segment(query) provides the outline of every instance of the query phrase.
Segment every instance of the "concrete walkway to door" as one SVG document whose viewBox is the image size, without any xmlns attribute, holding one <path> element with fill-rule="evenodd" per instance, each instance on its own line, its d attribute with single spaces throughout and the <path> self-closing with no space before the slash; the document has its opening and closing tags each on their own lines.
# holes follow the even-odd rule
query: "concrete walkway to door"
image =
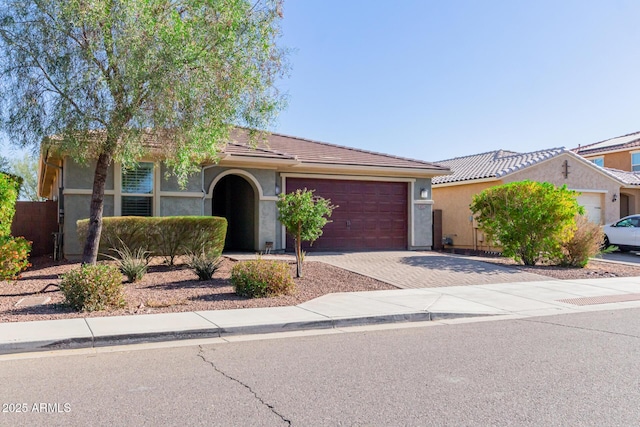
<svg viewBox="0 0 640 427">
<path fill-rule="evenodd" d="M 549 280 L 546 276 L 522 272 L 517 270 L 467 258 L 433 252 L 391 251 L 376 252 L 330 253 L 307 253 L 307 259 L 311 261 L 320 261 L 331 265 L 374 278 L 401 288 L 432 288 L 437 287 L 540 281 Z"/>
</svg>

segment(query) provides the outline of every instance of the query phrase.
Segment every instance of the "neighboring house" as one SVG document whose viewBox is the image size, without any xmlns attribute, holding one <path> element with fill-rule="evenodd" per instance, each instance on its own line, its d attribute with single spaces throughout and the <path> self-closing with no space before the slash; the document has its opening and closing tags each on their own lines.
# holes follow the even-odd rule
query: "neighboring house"
<svg viewBox="0 0 640 427">
<path fill-rule="evenodd" d="M 452 169 L 451 175 L 437 177 L 432 180 L 433 190 L 434 209 L 442 210 L 442 234 L 448 245 L 458 248 L 484 250 L 493 249 L 477 226 L 470 208 L 473 196 L 490 187 L 511 182 L 527 180 L 552 183 L 558 186 L 566 184 L 568 188 L 579 192 L 578 201 L 585 209 L 590 219 L 599 224 L 611 222 L 619 218 L 619 210 L 618 195 L 624 183 L 616 176 L 606 170 L 563 148 L 555 148 L 546 150 L 524 153 L 501 150 L 435 162 Z"/>
<path fill-rule="evenodd" d="M 638 197 L 640 188 L 640 131 L 626 135 L 574 148 L 572 151 L 600 166 L 624 182 L 624 186 L 620 193 L 620 216 L 626 216 L 640 212 L 640 197 Z"/>
<path fill-rule="evenodd" d="M 117 163 L 110 167 L 105 191 L 104 216 L 139 215 L 144 216 L 203 215 L 223 216 L 229 220 L 226 250 L 263 251 L 269 241 L 275 250 L 292 250 L 291 241 L 287 242 L 284 229 L 277 220 L 277 194 L 301 188 L 316 189 L 316 195 L 331 199 L 336 208 L 320 239 L 315 242 L 312 249 L 326 251 L 431 249 L 432 243 L 431 177 L 451 173 L 446 166 L 272 133 L 254 149 L 248 145 L 246 130 L 236 129 L 217 162 L 201 165 L 201 172 L 190 179 L 185 189 L 181 189 L 174 178 L 166 178 L 167 166 L 152 156 L 141 161 L 136 169 L 126 171 Z M 64 241 L 64 255 L 69 258 L 78 257 L 83 250 L 76 233 L 76 220 L 88 217 L 95 161 L 84 167 L 43 143 L 39 168 L 39 191 L 42 196 L 59 201 Z M 148 138 L 145 145 L 151 148 L 172 142 Z"/>
</svg>

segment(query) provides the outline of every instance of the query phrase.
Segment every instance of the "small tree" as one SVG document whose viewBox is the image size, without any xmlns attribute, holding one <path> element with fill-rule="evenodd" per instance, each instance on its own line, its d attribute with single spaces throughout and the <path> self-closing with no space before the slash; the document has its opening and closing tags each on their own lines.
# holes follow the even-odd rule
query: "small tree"
<svg viewBox="0 0 640 427">
<path fill-rule="evenodd" d="M 38 185 L 37 181 L 38 169 L 38 160 L 29 154 L 25 154 L 21 159 L 12 159 L 8 161 L 8 170 L 13 174 L 22 178 L 22 185 L 20 189 L 19 199 L 31 201 L 42 201 L 45 199 L 38 196 Z"/>
<path fill-rule="evenodd" d="M 474 196 L 473 201 L 470 207 L 477 219 L 480 228 L 492 239 L 502 246 L 503 254 L 527 265 L 534 265 L 543 258 L 556 258 L 561 252 L 561 245 L 570 239 L 575 230 L 575 216 L 583 213 L 583 209 L 576 201 L 577 192 L 569 190 L 565 186 L 557 187 L 552 184 L 528 181 L 510 183 L 490 188 Z"/>
<path fill-rule="evenodd" d="M 285 101 L 274 84 L 284 73 L 285 51 L 277 46 L 282 15 L 282 0 L 201 1 L 197 0 L 101 0 L 83 1 L 49 0 L 38 1 L 0 0 L 0 129 L 17 145 L 28 146 L 41 141 L 50 149 L 72 157 L 78 162 L 95 161 L 90 207 L 90 220 L 82 258 L 83 264 L 95 264 L 101 234 L 107 173 L 114 161 L 130 167 L 145 154 L 161 154 L 182 185 L 186 184 L 189 173 L 199 171 L 199 165 L 217 159 L 234 125 L 266 130 Z M 161 153 L 145 153 L 147 145 L 143 142 L 155 139 L 172 142 L 157 146 Z M 256 131 L 248 131 L 254 142 L 258 136 Z"/>
<path fill-rule="evenodd" d="M 337 206 L 331 205 L 330 200 L 319 197 L 313 195 L 314 191 L 305 189 L 303 190 L 299 189 L 295 192 L 280 195 L 277 204 L 279 211 L 278 219 L 285 227 L 288 233 L 292 235 L 295 241 L 295 250 L 297 266 L 296 277 L 302 277 L 302 269 L 303 255 L 301 246 L 303 241 L 307 241 L 311 244 L 322 235 L 322 229 L 329 220 L 327 218 L 331 216 L 332 212 Z"/>
</svg>

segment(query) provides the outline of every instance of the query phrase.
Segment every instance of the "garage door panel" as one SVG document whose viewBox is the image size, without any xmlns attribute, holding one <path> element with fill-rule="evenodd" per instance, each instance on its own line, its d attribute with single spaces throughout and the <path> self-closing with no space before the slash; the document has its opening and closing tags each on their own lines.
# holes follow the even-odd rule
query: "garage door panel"
<svg viewBox="0 0 640 427">
<path fill-rule="evenodd" d="M 374 213 L 378 213 L 378 206 L 377 204 L 373 202 L 365 201 L 362 205 L 362 211 L 369 214 Z"/>
<path fill-rule="evenodd" d="M 342 250 L 407 249 L 407 210 L 408 184 L 401 182 L 390 182 L 334 180 L 297 178 L 288 178 L 287 183 L 287 193 L 299 188 L 316 189 L 315 194 L 331 200 L 331 204 L 339 206 L 332 213 L 331 221 L 323 228 L 323 234 L 308 250 L 314 251 L 327 250 Z M 293 240 L 288 237 L 287 248 L 293 247 Z"/>
<path fill-rule="evenodd" d="M 378 229 L 378 221 L 377 221 L 373 219 L 367 219 L 365 220 L 364 221 L 364 226 L 365 230 L 374 230 Z"/>
<path fill-rule="evenodd" d="M 364 213 L 364 211 L 363 204 L 358 202 L 350 201 L 345 211 L 352 215 L 353 217 L 353 214 L 360 214 Z"/>
<path fill-rule="evenodd" d="M 589 220 L 597 224 L 602 224 L 602 198 L 600 193 L 581 193 L 576 199 L 579 205 L 584 207 L 585 213 Z"/>
</svg>

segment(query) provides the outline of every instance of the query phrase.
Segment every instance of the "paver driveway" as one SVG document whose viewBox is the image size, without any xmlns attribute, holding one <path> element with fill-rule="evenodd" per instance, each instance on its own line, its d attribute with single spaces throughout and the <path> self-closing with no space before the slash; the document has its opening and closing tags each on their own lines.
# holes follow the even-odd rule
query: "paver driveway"
<svg viewBox="0 0 640 427">
<path fill-rule="evenodd" d="M 435 252 L 387 251 L 383 252 L 325 253 L 312 253 L 307 255 L 309 260 L 322 262 L 377 279 L 401 288 L 430 288 L 435 287 L 520 282 L 549 280 L 546 276 L 522 272 L 517 270 L 467 258 L 443 254 Z"/>
</svg>

